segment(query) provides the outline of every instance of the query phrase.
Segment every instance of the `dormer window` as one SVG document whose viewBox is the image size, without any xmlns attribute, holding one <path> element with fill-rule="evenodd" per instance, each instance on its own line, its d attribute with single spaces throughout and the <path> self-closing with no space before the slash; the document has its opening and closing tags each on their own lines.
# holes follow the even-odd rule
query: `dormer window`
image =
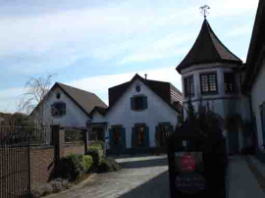
<svg viewBox="0 0 265 198">
<path fill-rule="evenodd" d="M 131 98 L 131 109 L 134 110 L 142 110 L 147 109 L 147 97 L 145 96 L 135 96 Z"/>
<path fill-rule="evenodd" d="M 236 85 L 235 77 L 234 73 L 230 72 L 226 72 L 225 74 L 224 72 L 224 83 L 225 93 L 232 94 L 230 93 L 235 93 L 237 92 Z"/>
<path fill-rule="evenodd" d="M 60 117 L 66 114 L 66 104 L 63 102 L 55 102 L 55 103 L 51 105 L 51 112 L 52 116 L 56 117 Z"/>
<path fill-rule="evenodd" d="M 200 78 L 201 92 L 203 95 L 212 94 L 216 94 L 218 93 L 217 76 L 216 72 L 209 72 L 211 73 L 206 73 L 200 74 Z"/>
<path fill-rule="evenodd" d="M 189 77 L 185 77 L 184 80 L 184 91 L 185 97 L 190 97 L 194 96 L 194 83 L 193 76 L 187 76 Z"/>
</svg>

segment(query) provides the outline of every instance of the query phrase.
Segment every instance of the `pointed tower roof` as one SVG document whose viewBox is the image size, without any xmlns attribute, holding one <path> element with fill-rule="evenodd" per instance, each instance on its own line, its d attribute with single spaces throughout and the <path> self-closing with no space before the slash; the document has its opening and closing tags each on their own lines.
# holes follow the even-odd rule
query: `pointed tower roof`
<svg viewBox="0 0 265 198">
<path fill-rule="evenodd" d="M 195 64 L 207 63 L 220 62 L 230 63 L 241 64 L 242 62 L 239 58 L 230 51 L 218 38 L 212 30 L 207 20 L 205 19 L 202 25 L 201 30 L 193 46 L 189 52 L 179 65 L 178 65 L 176 69 L 180 72 L 183 69 Z"/>
</svg>

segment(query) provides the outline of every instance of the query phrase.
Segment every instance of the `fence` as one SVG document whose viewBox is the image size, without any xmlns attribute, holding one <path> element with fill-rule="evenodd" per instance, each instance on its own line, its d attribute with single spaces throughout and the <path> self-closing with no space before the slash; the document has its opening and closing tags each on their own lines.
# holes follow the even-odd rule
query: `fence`
<svg viewBox="0 0 265 198">
<path fill-rule="evenodd" d="M 0 129 L 0 198 L 9 198 L 24 197 L 28 197 L 30 193 L 30 161 L 29 148 L 30 150 L 29 143 L 30 139 L 29 135 L 22 130 L 17 127 L 6 126 L 6 127 L 1 126 Z M 20 129 L 22 133 L 18 133 Z"/>
<path fill-rule="evenodd" d="M 0 126 L 0 198 L 27 197 L 29 196 L 31 189 L 39 185 L 39 184 L 48 182 L 50 179 L 56 163 L 56 160 L 60 160 L 60 158 L 71 154 L 84 154 L 86 146 L 85 129 L 75 128 L 62 128 L 58 126 Z"/>
</svg>

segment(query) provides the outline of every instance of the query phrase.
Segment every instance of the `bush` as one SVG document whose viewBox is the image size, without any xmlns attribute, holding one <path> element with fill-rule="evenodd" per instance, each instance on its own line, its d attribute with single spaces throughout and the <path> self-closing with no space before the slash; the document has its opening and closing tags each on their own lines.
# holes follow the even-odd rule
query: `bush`
<svg viewBox="0 0 265 198">
<path fill-rule="evenodd" d="M 96 141 L 92 143 L 89 145 L 90 150 L 91 149 L 97 149 L 104 150 L 104 142 L 102 141 Z"/>
<path fill-rule="evenodd" d="M 104 153 L 103 148 L 104 143 L 99 141 L 97 142 L 95 142 L 90 145 L 89 146 L 86 154 L 89 155 L 91 155 L 93 159 L 94 163 L 94 164 L 96 167 L 100 165 L 104 157 Z"/>
<path fill-rule="evenodd" d="M 93 165 L 93 160 L 92 156 L 88 155 L 83 155 L 82 160 L 82 165 L 84 169 L 84 170 L 85 173 L 89 172 L 90 168 L 91 169 Z"/>
<path fill-rule="evenodd" d="M 120 170 L 120 166 L 114 159 L 110 158 L 104 158 L 98 168 L 98 172 L 107 172 L 116 171 Z"/>
<path fill-rule="evenodd" d="M 73 155 L 70 155 L 61 159 L 59 165 L 56 170 L 55 177 L 58 177 L 67 179 L 71 181 L 73 181 L 77 179 L 81 174 L 86 173 L 89 171 L 93 164 L 93 160 L 91 156 L 87 156 L 83 155 L 71 154 Z"/>
</svg>

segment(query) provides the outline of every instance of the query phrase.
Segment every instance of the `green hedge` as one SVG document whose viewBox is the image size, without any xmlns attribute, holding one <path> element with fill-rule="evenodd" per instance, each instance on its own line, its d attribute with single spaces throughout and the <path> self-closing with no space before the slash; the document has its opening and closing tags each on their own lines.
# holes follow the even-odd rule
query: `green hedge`
<svg viewBox="0 0 265 198">
<path fill-rule="evenodd" d="M 86 154 L 89 155 L 91 155 L 93 159 L 95 167 L 99 166 L 101 164 L 104 157 L 104 143 L 100 141 L 96 141 L 98 142 L 95 142 L 90 145 L 89 146 Z"/>
<path fill-rule="evenodd" d="M 73 181 L 76 179 L 81 175 L 90 171 L 93 165 L 93 160 L 92 156 L 86 155 L 81 155 L 74 154 L 70 155 L 61 159 L 57 168 L 56 169 L 55 177 L 58 177 L 68 179 L 69 181 Z"/>
</svg>

